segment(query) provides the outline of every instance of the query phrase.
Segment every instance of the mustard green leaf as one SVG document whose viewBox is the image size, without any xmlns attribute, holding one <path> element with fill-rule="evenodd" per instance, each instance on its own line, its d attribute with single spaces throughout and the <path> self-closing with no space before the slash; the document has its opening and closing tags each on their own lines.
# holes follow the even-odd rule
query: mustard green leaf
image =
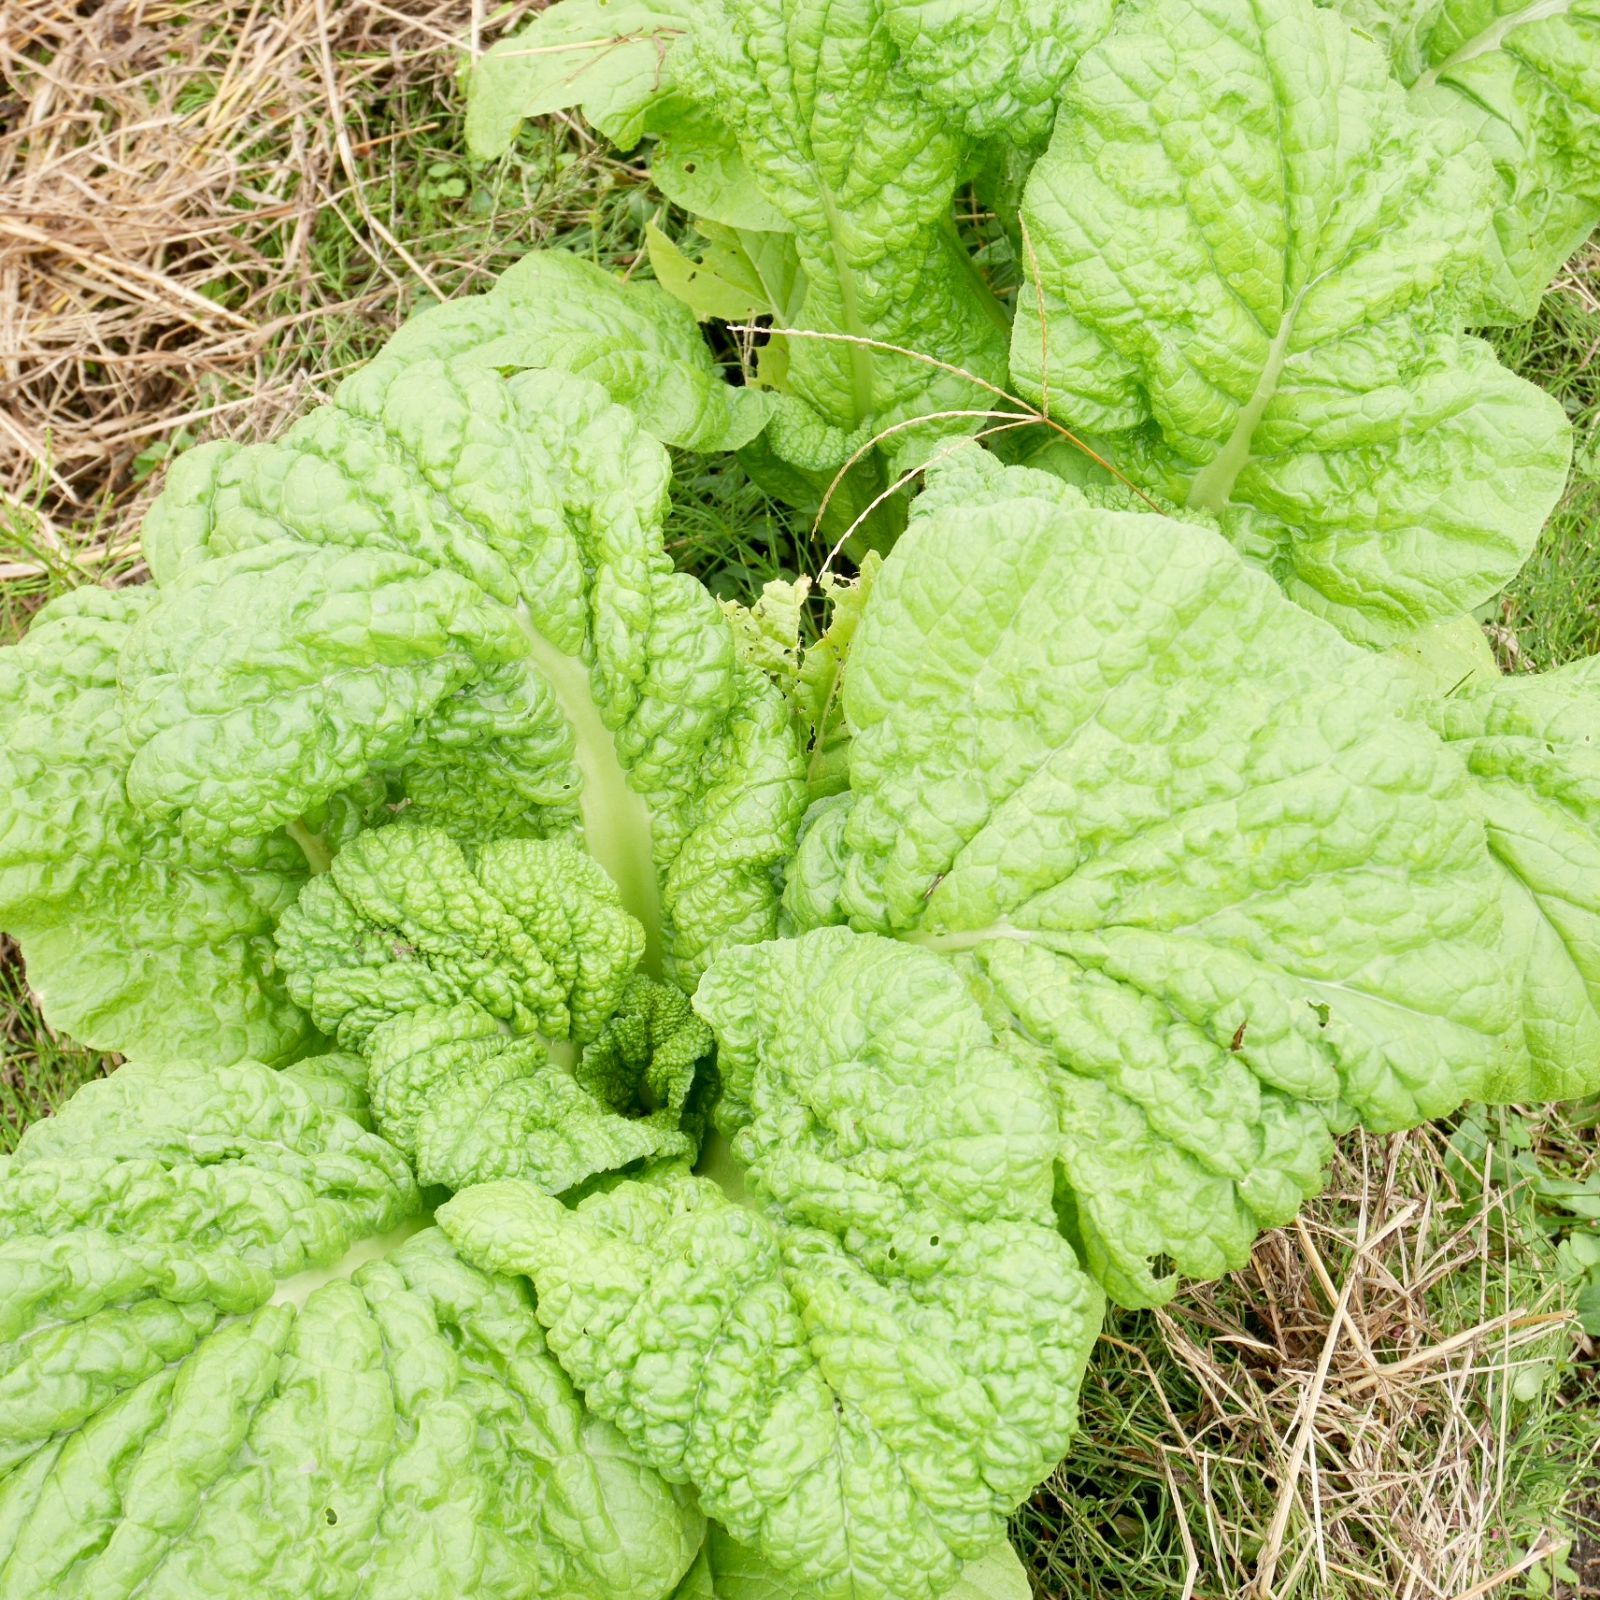
<svg viewBox="0 0 1600 1600">
<path fill-rule="evenodd" d="M 1384 645 L 1490 598 L 1521 565 L 1564 485 L 1571 438 L 1556 401 L 1500 367 L 1487 346 L 1460 331 L 1484 277 L 1491 166 L 1464 128 L 1415 114 L 1375 44 L 1308 0 L 1184 0 L 1178 4 L 1133 3 L 1122 8 L 1115 33 L 1085 56 L 1066 91 L 1050 150 L 1032 170 L 1024 210 L 1038 275 L 1019 303 L 1011 358 L 1017 381 L 1072 429 L 1089 431 L 1101 452 L 1139 485 L 1211 515 L 1300 602 L 1363 643 Z"/>
<path fill-rule="evenodd" d="M 970 133 L 982 137 L 997 136 L 1025 148 L 1048 138 L 1061 90 L 1084 51 L 1109 32 L 1115 8 L 1110 0 L 1004 0 L 976 6 L 969 0 L 882 0 L 884 22 L 899 51 L 899 67 L 933 104 L 947 108 Z"/>
<path fill-rule="evenodd" d="M 625 910 L 619 889 L 597 861 L 570 838 L 493 840 L 471 855 L 441 829 L 401 825 L 364 832 L 338 853 L 329 872 L 310 882 L 279 921 L 277 952 L 291 994 L 323 1031 L 347 1046 L 360 1047 L 379 1024 L 413 1010 L 469 1000 L 514 1032 L 583 1043 L 599 1035 L 645 952 L 645 929 Z"/>
<path fill-rule="evenodd" d="M 708 1524 L 704 1546 L 671 1600 L 818 1600 L 820 1591 L 811 1585 L 797 1584 L 775 1570 L 755 1552 L 741 1545 L 715 1523 Z M 1030 1600 L 1032 1592 L 1025 1570 L 1011 1547 L 1004 1539 L 979 1558 L 965 1565 L 954 1587 L 946 1591 L 941 1600 Z"/>
<path fill-rule="evenodd" d="M 652 222 L 646 226 L 646 248 L 655 278 L 667 292 L 691 310 L 698 320 L 748 321 L 760 315 L 770 315 L 774 309 L 755 269 L 742 250 L 708 248 L 698 261 Z"/>
<path fill-rule="evenodd" d="M 631 980 L 601 1034 L 578 1054 L 569 1043 L 533 1035 L 513 1036 L 476 1002 L 419 1005 L 378 1024 L 364 1045 L 377 1128 L 411 1159 L 421 1182 L 455 1189 L 500 1178 L 520 1178 L 551 1194 L 563 1194 L 602 1174 L 656 1162 L 691 1162 L 698 1151 L 704 1121 L 695 1094 L 698 1066 L 711 1050 L 711 1036 L 680 991 L 638 974 Z"/>
<path fill-rule="evenodd" d="M 368 384 L 390 364 L 412 365 L 430 357 L 508 370 L 554 368 L 597 382 L 615 402 L 632 410 L 644 432 L 664 443 L 699 451 L 735 449 L 758 435 L 768 418 L 766 399 L 759 391 L 729 385 L 722 378 L 690 312 L 659 285 L 644 281 L 624 283 L 594 264 L 561 250 L 534 250 L 502 274 L 489 291 L 430 307 L 402 327 L 361 377 Z"/>
<path fill-rule="evenodd" d="M 312 1037 L 307 1021 L 291 1003 L 272 959 L 272 927 L 307 878 L 307 863 L 299 848 L 282 833 L 210 843 L 189 838 L 173 823 L 151 823 L 130 800 L 125 781 L 134 756 L 117 693 L 117 663 L 130 629 L 149 611 L 154 595 L 138 588 L 112 592 L 90 587 L 73 591 L 41 610 L 23 644 L 0 652 L 0 924 L 21 942 L 30 982 L 51 1022 L 93 1049 L 160 1050 L 195 1059 L 249 1055 L 275 1063 L 295 1055 Z"/>
<path fill-rule="evenodd" d="M 1475 1097 L 1493 1101 L 1526 1102 L 1579 1097 L 1600 1089 L 1600 658 L 1590 658 L 1544 674 L 1473 681 L 1428 703 L 1429 720 L 1461 754 L 1481 787 L 1480 800 L 1491 854 L 1502 875 L 1509 952 L 1523 976 L 1522 1012 L 1527 1054 L 1512 1059 L 1474 1089 Z"/>
<path fill-rule="evenodd" d="M 549 1351 L 523 1285 L 467 1267 L 427 1219 L 409 1166 L 334 1089 L 344 1069 L 310 1064 L 278 1072 L 250 1063 L 122 1068 L 28 1131 L 0 1176 L 0 1597 L 75 1600 L 313 1595 L 342 1599 L 660 1600 L 690 1566 L 705 1527 L 693 1504 L 634 1458 L 615 1431 L 586 1410 Z"/>
<path fill-rule="evenodd" d="M 1531 317 L 1555 274 L 1600 221 L 1600 10 L 1589 0 L 1538 0 L 1518 6 L 1483 0 L 1405 0 L 1338 0 L 1340 12 L 1383 44 L 1416 112 L 1464 128 L 1489 156 L 1494 166 L 1494 206 L 1489 244 L 1490 279 L 1474 318 L 1491 322 L 1515 322 Z"/>
<path fill-rule="evenodd" d="M 1242 1265 L 1259 1231 L 1285 1221 L 1321 1185 L 1332 1129 L 1356 1119 L 1384 1130 L 1442 1115 L 1520 1059 L 1516 965 L 1472 779 L 1412 711 L 1412 694 L 1385 660 L 1354 647 L 1284 597 L 1211 530 L 1150 515 L 1100 511 L 1051 478 L 997 465 L 970 448 L 885 562 L 851 653 L 843 704 L 851 738 L 850 791 L 813 809 L 787 880 L 786 904 L 797 927 L 840 922 L 938 953 L 977 996 L 1004 1052 L 1037 1068 L 1055 1095 L 1065 1223 L 1106 1288 L 1122 1302 L 1145 1305 L 1171 1294 L 1176 1275 L 1211 1276 Z"/>
<path fill-rule="evenodd" d="M 1051 1094 L 1041 1072 L 998 1049 L 977 1002 L 945 961 L 894 941 L 831 929 L 724 953 L 702 982 L 695 1005 L 717 1033 L 724 1089 L 717 1120 L 732 1147 L 719 1159 L 739 1172 L 742 1203 L 704 1176 L 621 1183 L 569 1209 L 524 1183 L 485 1184 L 462 1191 L 440 1211 L 440 1221 L 465 1256 L 490 1270 L 527 1274 L 553 1350 L 587 1398 L 668 1481 L 693 1483 L 702 1507 L 802 1593 L 833 1600 L 931 1600 L 954 1586 L 962 1563 L 986 1557 L 1014 1505 L 1061 1454 L 1074 1423 L 1077 1386 L 1100 1319 L 1100 1296 L 1055 1228 Z"/>
</svg>

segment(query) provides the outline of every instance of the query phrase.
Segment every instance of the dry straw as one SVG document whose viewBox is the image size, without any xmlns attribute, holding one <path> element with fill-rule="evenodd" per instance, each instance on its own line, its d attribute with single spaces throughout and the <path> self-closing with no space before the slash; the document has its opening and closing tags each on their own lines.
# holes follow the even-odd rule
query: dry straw
<svg viewBox="0 0 1600 1600">
<path fill-rule="evenodd" d="M 141 498 L 139 452 L 179 430 L 261 438 L 303 407 L 321 378 L 314 328 L 332 318 L 381 332 L 394 325 L 433 274 L 387 224 L 386 147 L 414 148 L 429 108 L 454 104 L 456 67 L 485 29 L 479 5 L 450 0 L 14 0 L 0 5 L 0 486 L 14 529 L 25 506 L 30 544 L 98 562 L 104 551 L 66 550 L 83 524 L 108 525 Z M 313 268 L 312 243 L 319 222 L 347 227 L 354 270 L 338 283 Z M 0 553 L 0 578 L 32 563 L 15 547 Z M 502 27 L 528 12 L 525 4 L 496 13 Z M 277 360 L 286 343 L 312 362 Z M 463 261 L 449 288 L 474 270 Z"/>
<path fill-rule="evenodd" d="M 1548 1448 L 1600 1492 L 1590 1428 L 1577 1448 L 1553 1403 L 1549 1373 L 1573 1349 L 1574 1326 L 1545 1252 L 1531 1260 L 1513 1213 L 1518 1196 L 1453 1175 L 1446 1130 L 1426 1128 L 1385 1140 L 1357 1135 L 1343 1142 L 1330 1187 L 1293 1226 L 1263 1236 L 1247 1270 L 1213 1284 L 1188 1285 L 1166 1310 L 1117 1326 L 1091 1368 L 1082 1441 L 1021 1525 L 1049 1576 L 1046 1593 L 1070 1594 L 1086 1568 L 1105 1565 L 1108 1541 L 1123 1540 L 1125 1584 L 1103 1592 L 1145 1596 L 1163 1579 L 1176 1600 L 1304 1600 L 1369 1595 L 1387 1600 L 1473 1600 L 1529 1594 L 1523 1579 L 1569 1547 L 1575 1518 L 1600 1511 L 1563 1481 L 1538 1505 L 1523 1480 L 1542 1466 L 1530 1453 Z M 1155 1506 L 1161 1534 L 1144 1542 L 1127 1523 Z M 1118 1496 L 1096 1507 L 1086 1503 L 1098 1483 L 1116 1481 Z M 1519 1388 L 1544 1395 L 1543 1410 L 1516 1399 Z"/>
</svg>

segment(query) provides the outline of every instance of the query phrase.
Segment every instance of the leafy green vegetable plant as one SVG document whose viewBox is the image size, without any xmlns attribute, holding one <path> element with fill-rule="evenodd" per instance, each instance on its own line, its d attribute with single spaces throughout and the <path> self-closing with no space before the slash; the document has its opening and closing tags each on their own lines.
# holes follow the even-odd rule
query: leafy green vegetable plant
<svg viewBox="0 0 1600 1600">
<path fill-rule="evenodd" d="M 1500 366 L 1464 325 L 1529 313 L 1555 267 L 1600 214 L 1594 24 L 1580 4 L 1501 14 L 1351 5 L 1352 25 L 1304 0 L 1097 4 L 971 5 L 888 0 L 731 6 L 715 0 L 560 0 L 475 68 L 468 133 L 480 154 L 504 150 L 522 117 L 574 106 L 623 146 L 653 134 L 652 178 L 707 242 L 698 262 L 655 230 L 649 254 L 660 281 L 703 318 L 766 319 L 778 330 L 745 375 L 778 403 L 743 460 L 776 493 L 812 510 L 829 495 L 829 530 L 860 528 L 880 543 L 895 529 L 891 501 L 861 520 L 939 433 L 1016 421 L 1019 393 L 1093 452 L 1076 454 L 1042 427 L 1011 441 L 1053 442 L 1045 463 L 1078 479 L 1100 458 L 1149 498 L 1211 518 L 1298 599 L 1362 642 L 1383 644 L 1486 600 L 1520 567 L 1563 487 L 1570 445 L 1560 408 Z M 1000 217 L 1024 291 L 988 280 L 956 218 L 968 190 Z"/>
<path fill-rule="evenodd" d="M 485 845 L 500 836 L 580 837 L 642 929 L 645 970 L 691 980 L 720 939 L 760 937 L 776 925 L 775 877 L 798 816 L 799 771 L 778 698 L 737 656 L 716 604 L 660 550 L 669 469 L 665 450 L 590 380 L 540 366 L 475 324 L 471 355 L 439 361 L 460 320 L 450 307 L 422 322 L 274 445 L 206 445 L 181 457 L 144 529 L 150 588 L 75 594 L 47 609 L 23 646 L 0 657 L 9 725 L 0 766 L 8 807 L 0 838 L 0 920 L 20 938 L 50 1019 L 90 1045 L 150 1057 L 245 1053 L 271 1063 L 294 1057 L 311 1037 L 270 952 L 273 925 L 301 886 L 364 827 L 397 814 Z M 603 376 L 666 434 L 703 425 L 721 393 L 709 366 L 642 354 L 614 361 L 575 334 L 561 356 Z M 552 269 L 539 259 L 491 307 Z"/>
<path fill-rule="evenodd" d="M 1455 617 L 1516 569 L 1566 471 L 1565 421 L 1462 328 L 1515 295 L 1590 204 L 1559 164 L 1586 161 L 1585 70 L 1540 77 L 1538 50 L 1585 40 L 1585 16 L 1346 18 L 1300 0 L 968 6 L 953 0 L 561 0 L 478 69 L 473 138 L 503 146 L 521 117 L 575 105 L 622 144 L 651 134 L 661 190 L 696 217 L 705 256 L 653 235 L 654 284 L 536 252 L 487 292 L 427 311 L 277 443 L 185 451 L 143 530 L 150 586 L 59 600 L 0 662 L 0 914 L 55 1025 L 134 1059 L 0 1158 L 0 1597 L 485 1595 L 520 1600 L 1023 1600 L 1004 1519 L 1065 1451 L 1104 1303 L 1159 1305 L 1180 1278 L 1226 1272 L 1316 1189 L 1341 1129 L 1396 1130 L 1459 1108 L 1600 1089 L 1600 701 L 1593 664 L 1505 681 Z M 663 550 L 672 448 L 718 455 L 809 504 L 861 453 L 868 481 L 841 502 L 853 522 L 914 463 L 921 488 L 873 527 L 893 549 L 817 586 L 832 615 L 811 631 L 806 578 L 722 607 Z M 980 275 L 951 208 L 969 184 L 995 204 L 1026 280 L 1016 309 Z M 778 324 L 739 384 L 719 371 L 695 314 Z M 1490 132 L 1439 97 L 1494 73 L 1514 84 Z M 971 441 L 1014 383 L 1033 430 Z M 1529 182 L 1503 169 L 1513 123 Z"/>
</svg>

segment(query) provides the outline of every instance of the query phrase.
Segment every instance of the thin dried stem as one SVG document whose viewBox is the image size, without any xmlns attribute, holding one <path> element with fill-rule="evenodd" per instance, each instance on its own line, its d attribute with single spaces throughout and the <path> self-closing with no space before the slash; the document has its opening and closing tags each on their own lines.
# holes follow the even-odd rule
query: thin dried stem
<svg viewBox="0 0 1600 1600">
<path fill-rule="evenodd" d="M 872 338 L 829 331 L 754 324 L 729 323 L 728 331 L 744 335 L 761 335 L 832 342 L 898 355 L 958 378 L 996 396 L 1033 424 L 1052 430 L 1130 490 L 1153 511 L 1160 513 L 1163 509 L 1118 468 L 1069 429 L 1022 398 L 963 367 L 898 344 Z M 863 457 L 880 440 L 917 424 L 937 420 L 939 412 L 891 424 L 852 457 L 846 468 Z M 837 478 L 829 490 L 830 496 L 838 482 Z"/>
</svg>

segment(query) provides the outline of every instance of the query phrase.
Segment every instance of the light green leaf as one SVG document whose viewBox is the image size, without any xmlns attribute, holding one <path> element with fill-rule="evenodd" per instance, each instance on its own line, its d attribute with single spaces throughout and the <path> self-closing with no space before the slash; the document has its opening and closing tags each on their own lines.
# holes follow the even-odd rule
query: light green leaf
<svg viewBox="0 0 1600 1600">
<path fill-rule="evenodd" d="M 672 117 L 665 119 L 650 159 L 651 180 L 668 200 L 692 214 L 698 227 L 723 226 L 741 232 L 786 234 L 790 228 L 782 212 L 767 199 L 745 159 L 737 139 L 711 106 L 695 105 L 681 109 L 674 104 Z"/>
<path fill-rule="evenodd" d="M 452 1006 L 422 1005 L 378 1025 L 365 1046 L 378 1129 L 413 1160 L 420 1182 L 454 1189 L 499 1178 L 520 1178 L 551 1194 L 563 1194 L 599 1175 L 661 1160 L 693 1161 L 703 1128 L 699 1110 L 690 1106 L 698 1062 L 711 1051 L 711 1036 L 680 991 L 639 975 L 631 981 L 612 1019 L 574 1067 L 575 1050 L 536 1036 L 508 1037 L 500 1023 L 471 1000 Z"/>
<path fill-rule="evenodd" d="M 740 1544 L 714 1522 L 708 1523 L 705 1542 L 698 1557 L 671 1600 L 817 1600 L 818 1591 L 809 1585 L 797 1585 L 775 1571 L 758 1553 Z"/>
<path fill-rule="evenodd" d="M 883 559 L 876 551 L 868 551 L 854 580 L 842 580 L 831 572 L 823 575 L 819 586 L 830 607 L 828 625 L 816 641 L 805 649 L 792 695 L 806 735 L 808 795 L 814 800 L 847 787 L 849 770 L 849 734 L 844 715 L 842 695 L 850 651 Z"/>
<path fill-rule="evenodd" d="M 1111 0 L 993 0 L 978 6 L 967 0 L 881 0 L 885 24 L 899 51 L 899 67 L 931 103 L 947 109 L 973 136 L 998 137 L 1016 146 L 1035 145 L 1048 137 L 1061 91 L 1082 53 L 1110 30 L 1114 8 Z"/>
<path fill-rule="evenodd" d="M 644 1467 L 611 1428 L 589 1413 L 549 1353 L 523 1287 L 467 1267 L 422 1216 L 419 1191 L 401 1154 L 366 1128 L 363 1112 L 329 1102 L 342 1070 L 241 1064 L 122 1068 L 31 1129 L 0 1173 L 0 1589 L 2 1600 L 194 1600 L 315 1594 L 333 1600 L 659 1600 L 688 1568 L 705 1526 L 689 1499 Z"/>
<path fill-rule="evenodd" d="M 1392 648 L 1389 655 L 1403 670 L 1413 676 L 1424 693 L 1440 696 L 1454 695 L 1467 687 L 1495 681 L 1501 675 L 1485 633 L 1475 617 L 1469 614 L 1448 621 L 1428 626 Z"/>
<path fill-rule="evenodd" d="M 1519 568 L 1564 485 L 1571 439 L 1559 404 L 1498 366 L 1488 346 L 1460 332 L 1483 275 L 1490 173 L 1464 130 L 1414 115 L 1376 46 L 1306 0 L 1198 0 L 1180 6 L 1137 0 L 1122 9 L 1116 33 L 1084 58 L 1067 91 L 1050 150 L 1032 171 L 1024 209 L 1039 275 L 1018 306 L 1012 360 L 1017 381 L 1056 413 L 1143 487 L 1219 517 L 1225 530 L 1299 601 L 1363 643 L 1384 644 L 1485 601 Z"/>
<path fill-rule="evenodd" d="M 849 651 L 883 558 L 875 551 L 867 551 L 857 576 L 847 580 L 828 570 L 816 583 L 828 608 L 827 627 L 810 643 L 803 640 L 804 609 L 814 586 L 810 577 L 768 581 L 759 599 L 747 607 L 731 601 L 721 602 L 739 639 L 742 657 L 774 680 L 790 701 L 807 757 L 807 792 L 813 801 L 848 787 L 849 737 L 843 714 L 842 690 Z"/>
<path fill-rule="evenodd" d="M 690 309 L 698 320 L 746 321 L 774 310 L 757 275 L 742 250 L 709 247 L 699 261 L 689 255 L 653 222 L 646 226 L 646 245 L 651 266 L 658 282 L 675 299 Z"/>
<path fill-rule="evenodd" d="M 399 767 L 431 712 L 483 677 L 498 680 L 526 652 L 515 614 L 469 581 L 415 557 L 369 548 L 314 547 L 288 538 L 205 562 L 161 590 L 131 632 L 119 663 L 127 695 L 127 733 L 134 750 L 126 785 L 133 804 L 155 818 L 179 820 L 192 836 L 212 843 L 288 824 L 375 769 Z M 286 663 L 275 674 L 262 673 L 263 653 Z M 195 617 L 208 620 L 198 637 Z"/>
<path fill-rule="evenodd" d="M 30 981 L 50 1022 L 91 1048 L 168 1052 L 175 1057 L 224 1060 L 250 1055 L 275 1063 L 304 1049 L 311 1029 L 289 1001 L 272 960 L 272 926 L 307 877 L 306 858 L 282 832 L 212 844 L 186 838 L 174 824 L 150 821 L 131 803 L 124 783 L 133 757 L 117 696 L 117 660 L 130 628 L 149 612 L 155 596 L 147 590 L 82 588 L 41 610 L 22 645 L 0 652 L 0 924 L 22 942 Z"/>
<path fill-rule="evenodd" d="M 955 1587 L 950 1592 L 946 1600 L 1031 1600 L 1032 1588 L 1025 1569 L 1009 1542 L 1002 1540 L 986 1553 L 964 1567 Z"/>
<path fill-rule="evenodd" d="M 495 43 L 473 67 L 466 123 L 467 143 L 475 157 L 490 159 L 508 150 L 522 121 L 575 107 L 620 147 L 631 148 L 651 124 L 652 115 L 674 99 L 676 44 L 701 9 L 698 0 L 565 0 L 540 12 L 526 31 Z"/>
<path fill-rule="evenodd" d="M 798 1585 L 773 1570 L 757 1553 L 737 1543 L 717 1524 L 709 1523 L 703 1549 L 671 1600 L 819 1600 L 820 1591 L 811 1585 Z M 946 1591 L 940 1600 L 1030 1600 L 1032 1592 L 1024 1569 L 1010 1545 L 1003 1540 L 986 1553 L 963 1567 L 954 1587 Z"/>
<path fill-rule="evenodd" d="M 361 1047 L 379 1024 L 422 1007 L 448 1006 L 467 999 L 513 1032 L 583 1043 L 599 1035 L 645 952 L 645 930 L 624 908 L 619 890 L 597 861 L 571 839 L 510 839 L 491 841 L 471 857 L 441 829 L 401 825 L 364 832 L 338 854 L 329 872 L 309 883 L 279 921 L 277 952 L 291 994 L 323 1031 L 349 1047 Z"/>
<path fill-rule="evenodd" d="M 812 588 L 811 578 L 803 576 L 796 579 L 773 579 L 764 584 L 761 595 L 749 606 L 728 599 L 719 602 L 734 631 L 742 659 L 768 676 L 789 696 L 796 690 L 802 651 L 801 632 L 806 602 Z"/>
<path fill-rule="evenodd" d="M 692 314 L 659 285 L 641 281 L 626 284 L 594 264 L 559 250 L 534 250 L 500 276 L 491 290 L 428 308 L 402 327 L 359 380 L 368 385 L 387 367 L 435 358 L 504 370 L 555 368 L 596 381 L 614 401 L 631 409 L 645 432 L 663 443 L 703 452 L 736 449 L 758 435 L 769 417 L 765 397 L 756 390 L 727 384 L 714 364 Z"/>
<path fill-rule="evenodd" d="M 1549 673 L 1470 684 L 1457 693 L 1428 704 L 1432 724 L 1458 749 L 1481 786 L 1479 798 L 1492 856 L 1502 876 L 1508 947 L 1522 976 L 1522 1007 L 1527 1053 L 1510 1060 L 1473 1090 L 1477 1098 L 1510 1102 L 1563 1099 L 1595 1092 L 1600 1078 L 1600 658 L 1590 658 Z"/>
<path fill-rule="evenodd" d="M 758 186 L 792 229 L 807 291 L 793 322 L 798 327 L 905 347 L 995 380 L 1004 368 L 1004 314 L 973 271 L 949 218 L 968 152 L 962 137 L 898 67 L 896 52 L 874 0 L 792 5 L 770 0 L 734 6 L 719 2 L 706 7 L 683 57 L 687 84 L 730 129 Z M 787 382 L 791 391 L 847 431 L 867 422 L 876 429 L 927 411 L 983 404 L 981 389 L 918 361 L 858 343 L 807 339 L 791 342 Z"/>
<path fill-rule="evenodd" d="M 1471 779 L 1425 727 L 1404 719 L 1411 702 L 1390 667 L 1291 604 L 1206 528 L 1074 503 L 1069 487 L 971 451 L 946 466 L 931 515 L 916 518 L 879 574 L 843 688 L 851 742 L 850 792 L 813 810 L 787 881 L 786 906 L 799 927 L 838 921 L 935 951 L 979 998 L 1003 1051 L 1039 1070 L 1054 1091 L 1066 1221 L 1100 1280 L 1124 1303 L 1149 1304 L 1173 1292 L 1156 1259 L 1187 1276 L 1213 1276 L 1245 1263 L 1252 1240 L 1321 1186 L 1331 1123 L 1397 1129 L 1446 1112 L 1518 1057 L 1517 982 Z"/>
<path fill-rule="evenodd" d="M 1556 272 L 1600 221 L 1600 8 L 1591 0 L 1538 0 L 1521 5 L 1469 0 L 1338 0 L 1341 13 L 1382 42 L 1416 112 L 1464 127 L 1492 158 L 1495 177 L 1494 229 L 1488 239 L 1491 279 L 1476 320 L 1515 323 L 1531 316 Z"/>
<path fill-rule="evenodd" d="M 772 866 L 784 855 L 799 799 L 798 755 L 778 697 L 736 661 L 732 639 L 709 593 L 672 569 L 660 543 L 669 468 L 665 452 L 592 384 L 551 369 L 502 375 L 484 347 L 458 363 L 402 359 L 393 348 L 274 445 L 196 451 L 182 460 L 147 523 L 147 551 L 162 588 L 124 648 L 119 668 L 133 753 L 129 793 L 150 815 L 175 817 L 192 837 L 216 840 L 301 823 L 336 794 L 375 781 L 414 817 L 466 838 L 561 834 L 575 828 L 646 930 L 648 964 L 692 978 L 716 941 L 770 932 L 775 915 Z"/>
<path fill-rule="evenodd" d="M 788 1580 L 826 1600 L 934 1600 L 1002 1535 L 1005 1515 L 1060 1455 L 1074 1423 L 1077 1385 L 1100 1319 L 1100 1297 L 1054 1227 L 1051 1111 L 1043 1078 L 997 1049 L 978 1006 L 949 966 L 928 953 L 837 929 L 726 953 L 701 985 L 695 1005 L 717 1032 L 725 1091 L 717 1119 L 733 1143 L 722 1158 L 742 1205 L 705 1177 L 620 1184 L 570 1209 L 520 1184 L 468 1188 L 441 1209 L 440 1221 L 470 1260 L 532 1277 L 552 1348 L 598 1414 L 609 1418 L 668 1479 L 693 1483 L 704 1508 Z"/>
</svg>

